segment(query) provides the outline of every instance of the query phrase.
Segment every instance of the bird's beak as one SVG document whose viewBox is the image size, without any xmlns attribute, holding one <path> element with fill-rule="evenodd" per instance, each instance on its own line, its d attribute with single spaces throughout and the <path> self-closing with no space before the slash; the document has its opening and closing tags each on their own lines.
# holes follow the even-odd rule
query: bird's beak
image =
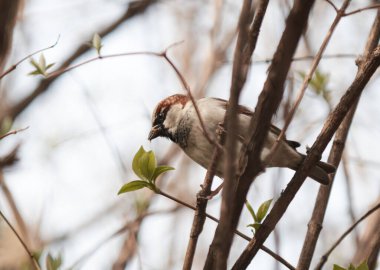
<svg viewBox="0 0 380 270">
<path fill-rule="evenodd" d="M 162 129 L 163 128 L 159 125 L 155 125 L 157 126 L 153 126 L 149 134 L 148 139 L 150 141 L 154 139 L 159 136 L 160 136 Z"/>
</svg>

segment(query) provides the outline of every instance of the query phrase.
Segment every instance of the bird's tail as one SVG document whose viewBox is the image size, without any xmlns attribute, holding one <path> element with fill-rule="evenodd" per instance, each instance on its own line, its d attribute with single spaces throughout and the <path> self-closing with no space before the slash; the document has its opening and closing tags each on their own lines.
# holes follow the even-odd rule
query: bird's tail
<svg viewBox="0 0 380 270">
<path fill-rule="evenodd" d="M 317 166 L 313 167 L 308 176 L 320 183 L 326 185 L 330 183 L 330 181 L 329 174 L 333 173 L 336 171 L 336 167 L 330 164 L 320 161 L 315 165 Z M 303 156 L 302 154 L 303 158 L 305 158 L 304 154 Z M 297 169 L 296 167 L 295 170 Z"/>
</svg>

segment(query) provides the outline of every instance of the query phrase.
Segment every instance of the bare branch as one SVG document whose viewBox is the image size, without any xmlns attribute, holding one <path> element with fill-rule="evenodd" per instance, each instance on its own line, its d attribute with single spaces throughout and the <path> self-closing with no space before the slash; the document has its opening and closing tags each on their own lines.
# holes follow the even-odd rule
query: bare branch
<svg viewBox="0 0 380 270">
<path fill-rule="evenodd" d="M 241 269 L 249 263 L 256 254 L 259 248 L 265 241 L 285 212 L 287 208 L 304 182 L 309 172 L 319 159 L 321 154 L 324 150 L 346 115 L 358 99 L 364 88 L 380 64 L 380 46 L 377 46 L 375 50 L 367 56 L 360 62 L 356 78 L 343 96 L 333 112 L 331 112 L 323 128 L 316 141 L 311 148 L 307 156 L 280 197 L 276 202 L 271 211 L 260 227 L 257 231 L 254 238 L 249 244 L 235 265 L 241 267 L 236 269 Z"/>
<path fill-rule="evenodd" d="M 16 23 L 18 11 L 21 4 L 21 0 L 4 0 L 0 2 L 0 9 L 1 13 L 0 20 L 0 72 L 2 72 L 4 65 L 5 65 L 12 42 L 13 36 L 13 30 Z"/>
<path fill-rule="evenodd" d="M 53 44 L 49 46 L 38 50 L 28 55 L 21 59 L 17 62 L 8 68 L 5 72 L 0 75 L 0 80 L 14 70 L 23 62 L 33 56 L 37 54 L 55 47 L 57 45 L 60 38 L 60 36 L 58 36 L 58 37 L 54 44 Z"/>
<path fill-rule="evenodd" d="M 23 247 L 24 249 L 27 253 L 31 261 L 32 265 L 36 270 L 40 270 L 40 268 L 36 258 L 35 258 L 33 253 L 29 249 L 26 244 L 16 230 L 2 212 L 3 211 L 0 211 L 0 215 L 7 224 L 11 229 L 16 236 Z"/>
<path fill-rule="evenodd" d="M 320 187 L 311 218 L 309 222 L 308 229 L 303 246 L 297 267 L 300 269 L 308 269 L 312 259 L 322 226 L 330 195 L 334 179 L 332 176 L 330 185 Z M 340 162 L 351 123 L 359 101 L 359 99 L 357 99 L 337 131 L 329 157 L 328 162 L 337 167 Z M 364 55 L 370 54 L 375 47 L 380 37 L 380 12 L 379 12 L 373 24 L 369 35 L 364 53 Z"/>
<path fill-rule="evenodd" d="M 345 12 L 343 16 L 349 16 L 355 14 L 356 14 L 363 11 L 373 9 L 380 8 L 380 4 L 376 4 L 362 8 L 346 13 Z"/>
<path fill-rule="evenodd" d="M 254 13 L 251 1 L 244 1 L 239 18 L 238 32 L 238 37 L 234 54 L 234 59 L 230 92 L 230 97 L 224 123 L 227 130 L 237 130 L 237 124 L 238 102 L 240 94 L 247 78 L 252 55 L 255 49 L 260 29 L 268 4 L 269 0 L 261 0 L 254 18 L 253 17 Z M 205 269 L 224 269 L 226 268 L 229 251 L 232 243 L 234 229 L 232 220 L 228 218 L 232 214 L 230 206 L 233 204 L 235 194 L 237 165 L 236 162 L 236 148 L 238 136 L 237 132 L 227 132 L 224 173 L 224 183 L 225 187 L 222 193 L 221 220 L 224 220 L 218 226 L 205 263 Z M 230 234 L 225 239 L 225 233 Z"/>
<path fill-rule="evenodd" d="M 297 98 L 295 103 L 289 112 L 283 128 L 280 133 L 276 141 L 272 147 L 270 152 L 267 156 L 264 162 L 265 164 L 269 164 L 276 153 L 280 145 L 280 141 L 284 139 L 287 130 L 293 118 L 295 113 L 303 98 L 306 90 L 314 74 L 314 73 L 318 66 L 324 52 L 329 42 L 336 27 L 340 21 L 344 12 L 347 8 L 350 2 L 349 0 L 345 0 L 342 6 L 336 14 L 336 16 L 327 33 L 313 61 L 311 67 L 309 71 L 305 77 L 303 82 L 299 90 Z"/>
<path fill-rule="evenodd" d="M 15 104 L 5 112 L 5 115 L 0 115 L 0 122 L 7 116 L 13 120 L 40 95 L 48 90 L 51 85 L 55 82 L 58 77 L 54 77 L 42 80 L 38 86 L 27 96 Z M 121 25 L 121 24 L 137 15 L 141 14 L 145 11 L 152 5 L 158 2 L 158 0 L 143 0 L 139 1 L 134 1 L 130 2 L 127 9 L 123 15 L 118 18 L 112 23 L 100 31 L 99 32 L 99 36 L 104 37 L 111 33 Z M 83 44 L 76 49 L 61 65 L 58 69 L 62 70 L 68 67 L 77 59 L 84 54 L 88 52 L 91 48 L 87 45 Z"/>
<path fill-rule="evenodd" d="M 280 256 L 275 253 L 268 248 L 263 245 L 261 248 L 264 251 L 275 259 L 280 262 L 288 268 L 294 270 L 296 269 L 293 266 Z M 166 193 L 161 190 L 157 190 L 157 194 L 161 195 L 171 200 L 188 208 L 196 211 L 196 207 L 193 206 L 177 198 Z M 235 230 L 234 233 L 244 239 L 250 242 L 251 238 L 249 237 L 237 230 Z M 210 219 L 219 224 L 221 220 L 219 220 L 213 216 L 206 213 L 205 212 L 205 216 Z"/>
<path fill-rule="evenodd" d="M 8 136 L 13 135 L 14 135 L 25 130 L 29 128 L 29 126 L 27 126 L 27 127 L 15 130 L 10 131 L 0 136 L 0 140 L 1 140 Z"/>
<path fill-rule="evenodd" d="M 316 267 L 315 266 L 315 270 L 320 270 L 328 259 L 329 256 L 334 250 L 344 239 L 358 224 L 364 220 L 373 213 L 379 209 L 380 209 L 380 203 L 378 203 L 368 211 L 357 221 L 348 228 L 337 240 L 327 252 L 322 256 L 320 261 Z"/>
<path fill-rule="evenodd" d="M 315 0 L 303 1 L 294 1 L 294 5 L 288 17 L 285 29 L 282 36 L 270 68 L 263 90 L 260 95 L 249 129 L 251 132 L 247 139 L 247 150 L 248 160 L 246 161 L 244 156 L 240 164 L 245 167 L 239 169 L 244 172 L 237 181 L 236 177 L 232 183 L 238 183 L 237 188 L 224 188 L 223 194 L 229 192 L 233 193 L 232 200 L 225 200 L 226 202 L 221 206 L 226 208 L 227 212 L 221 215 L 221 224 L 228 224 L 227 229 L 221 228 L 218 226 L 214 237 L 215 242 L 211 245 L 217 245 L 227 246 L 228 252 L 232 242 L 234 230 L 237 226 L 244 203 L 250 186 L 254 179 L 263 169 L 260 159 L 260 154 L 269 129 L 271 120 L 281 101 L 284 90 L 284 84 L 292 59 L 300 38 L 306 26 L 309 13 Z M 208 266 L 206 261 L 205 269 L 217 269 Z M 225 257 L 220 259 L 225 261 L 228 253 L 222 253 Z M 216 253 L 210 255 L 212 246 L 209 252 L 209 257 L 213 255 L 215 260 Z M 223 256 L 219 254 L 218 259 Z M 237 269 L 245 269 L 243 267 Z"/>
<path fill-rule="evenodd" d="M 334 3 L 330 0 L 325 0 L 326 2 L 332 6 L 337 13 L 339 12 L 338 8 L 336 7 Z"/>
</svg>

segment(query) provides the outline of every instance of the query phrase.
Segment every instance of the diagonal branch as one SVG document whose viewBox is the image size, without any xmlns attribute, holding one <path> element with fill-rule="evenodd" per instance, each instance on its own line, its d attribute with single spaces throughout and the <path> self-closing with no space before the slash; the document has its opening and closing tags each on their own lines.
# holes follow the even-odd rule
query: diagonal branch
<svg viewBox="0 0 380 270">
<path fill-rule="evenodd" d="M 380 203 L 377 203 L 376 205 L 369 210 L 358 220 L 347 229 L 337 240 L 333 245 L 322 257 L 320 261 L 316 267 L 314 268 L 317 270 L 323 269 L 322 268 L 323 266 L 327 260 L 329 256 L 334 250 L 344 239 L 357 225 L 368 217 L 375 212 L 380 209 Z"/>
<path fill-rule="evenodd" d="M 10 119 L 14 119 L 20 114 L 40 95 L 48 90 L 49 88 L 59 77 L 53 77 L 42 80 L 38 86 L 27 96 L 11 107 L 4 115 L 0 115 L 0 123 L 7 115 Z M 126 21 L 136 16 L 141 14 L 146 11 L 149 7 L 159 0 L 142 0 L 140 1 L 134 1 L 129 4 L 127 9 L 124 14 L 108 26 L 103 29 L 98 33 L 102 37 L 106 36 L 111 33 Z M 89 51 L 91 48 L 87 45 L 83 44 L 76 49 L 61 65 L 58 69 L 60 70 L 68 67 L 78 58 Z"/>
<path fill-rule="evenodd" d="M 321 60 L 324 52 L 331 38 L 333 33 L 341 19 L 344 12 L 347 8 L 350 2 L 349 0 L 345 0 L 342 6 L 336 14 L 336 16 L 327 33 L 313 61 L 310 69 L 305 77 L 301 86 L 295 103 L 289 112 L 284 125 L 275 143 L 272 147 L 270 152 L 266 158 L 264 162 L 267 164 L 269 164 L 275 155 L 280 145 L 280 141 L 284 139 L 287 130 L 294 116 L 296 111 L 300 104 L 303 98 L 307 88 Z"/>
<path fill-rule="evenodd" d="M 304 242 L 297 268 L 302 269 L 308 269 L 310 265 L 315 249 L 322 226 L 330 195 L 334 178 L 332 178 L 329 185 L 320 187 L 314 207 L 313 213 L 308 225 L 308 230 Z M 354 114 L 356 110 L 359 98 L 352 107 L 340 126 L 336 134 L 332 148 L 329 157 L 328 162 L 338 168 L 343 152 L 345 143 Z M 374 49 L 380 38 L 380 10 L 376 17 L 368 38 L 364 54 L 367 55 Z"/>
<path fill-rule="evenodd" d="M 234 57 L 231 86 L 230 91 L 230 98 L 225 118 L 226 125 L 226 129 L 235 131 L 238 127 L 237 121 L 238 109 L 238 102 L 240 94 L 246 81 L 253 52 L 255 48 L 262 23 L 268 4 L 269 0 L 262 0 L 259 4 L 253 21 L 252 23 L 253 12 L 252 1 L 244 1 L 240 15 L 238 29 L 239 33 L 235 50 Z M 231 215 L 229 206 L 234 200 L 234 193 L 236 184 L 235 179 L 237 168 L 236 160 L 237 132 L 227 132 L 227 135 L 225 148 L 224 185 L 222 196 L 221 217 Z M 233 237 L 233 233 L 227 240 L 223 237 L 225 232 L 234 230 L 231 225 L 231 220 L 226 219 L 218 225 L 213 241 L 208 254 L 205 266 L 206 269 L 222 269 L 226 268 L 227 260 Z"/>
<path fill-rule="evenodd" d="M 320 158 L 321 154 L 328 144 L 345 117 L 355 103 L 370 79 L 380 65 L 380 44 L 373 51 L 360 62 L 356 78 L 343 96 L 334 110 L 330 114 L 322 130 L 317 139 L 311 148 L 307 156 L 280 197 L 276 202 L 272 210 L 256 233 L 255 237 L 249 244 L 241 256 L 236 263 L 235 266 L 243 267 L 247 265 L 256 254 L 260 247 L 267 238 L 283 215 L 291 202 L 302 185 L 309 172 Z M 238 270 L 243 268 L 234 268 Z"/>
<path fill-rule="evenodd" d="M 303 31 L 305 30 L 309 14 L 313 5 L 314 0 L 303 1 L 299 0 L 295 2 L 287 19 L 286 26 L 270 67 L 268 76 L 262 92 L 261 92 L 249 130 L 252 131 L 250 135 L 247 139 L 249 139 L 247 151 L 248 161 L 242 163 L 243 165 L 250 164 L 244 168 L 244 172 L 240 178 L 236 189 L 230 189 L 224 188 L 224 192 L 235 192 L 232 200 L 229 201 L 228 208 L 232 210 L 221 216 L 221 224 L 226 223 L 230 226 L 227 230 L 218 226 L 214 238 L 213 245 L 220 244 L 227 245 L 228 251 L 232 243 L 233 235 L 234 230 L 237 226 L 244 203 L 250 186 L 254 179 L 263 169 L 260 159 L 260 155 L 267 133 L 269 129 L 272 116 L 278 108 L 284 92 L 284 83 L 294 54 Z M 205 269 L 214 269 L 206 265 Z M 228 257 L 228 253 L 226 253 L 224 257 Z M 216 240 L 222 241 L 219 244 Z M 220 260 L 225 260 L 228 258 L 223 258 Z"/>
</svg>

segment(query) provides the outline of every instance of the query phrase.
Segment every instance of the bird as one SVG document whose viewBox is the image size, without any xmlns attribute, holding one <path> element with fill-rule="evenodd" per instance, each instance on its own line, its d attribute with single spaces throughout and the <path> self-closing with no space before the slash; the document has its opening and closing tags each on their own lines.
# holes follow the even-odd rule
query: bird
<svg viewBox="0 0 380 270">
<path fill-rule="evenodd" d="M 205 130 L 203 130 L 194 105 L 189 96 L 180 94 L 176 94 L 165 98 L 158 103 L 153 112 L 152 117 L 152 126 L 148 138 L 150 141 L 158 137 L 162 137 L 167 138 L 178 145 L 191 159 L 206 169 L 207 169 L 212 159 L 214 146 L 205 135 L 205 131 L 213 141 L 217 139 L 216 129 L 223 123 L 228 104 L 227 101 L 219 98 L 209 97 L 202 98 L 195 101 L 196 106 L 199 111 Z M 277 150 L 266 166 L 269 167 L 285 167 L 296 171 L 302 163 L 306 156 L 296 150 L 300 145 L 299 142 L 284 139 L 280 141 Z M 320 183 L 326 185 L 330 183 L 329 174 L 333 173 L 337 170 L 334 165 L 320 161 L 311 169 L 308 176 Z M 238 110 L 238 128 L 237 130 L 239 138 L 247 138 L 249 131 L 249 127 L 253 112 L 245 106 L 239 105 Z M 263 149 L 259 158 L 263 161 L 270 152 L 281 130 L 272 124 L 264 143 Z M 223 178 L 224 167 L 223 154 L 217 161 L 216 174 L 218 177 Z M 237 151 L 240 151 L 243 144 L 240 139 L 238 142 Z"/>
</svg>

